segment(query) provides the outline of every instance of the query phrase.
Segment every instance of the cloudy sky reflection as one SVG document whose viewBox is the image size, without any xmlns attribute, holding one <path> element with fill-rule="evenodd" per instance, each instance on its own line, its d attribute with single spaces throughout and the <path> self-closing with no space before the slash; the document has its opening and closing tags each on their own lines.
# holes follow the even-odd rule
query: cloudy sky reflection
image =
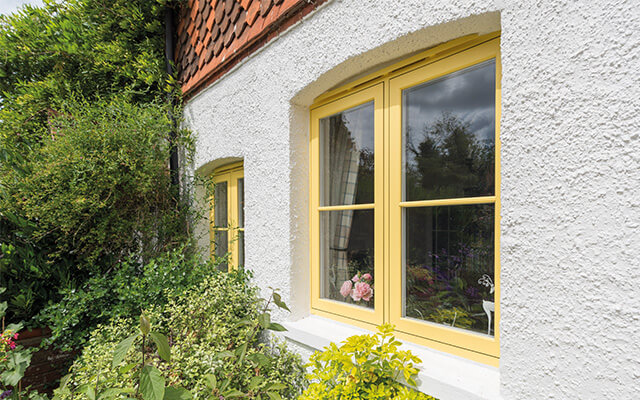
<svg viewBox="0 0 640 400">
<path fill-rule="evenodd" d="M 408 139 L 417 144 L 423 139 L 425 131 L 429 129 L 437 120 L 442 118 L 443 114 L 449 113 L 470 126 L 470 130 L 479 141 L 488 144 L 493 144 L 495 136 L 495 60 L 490 60 L 404 91 L 403 96 L 403 102 L 404 116 L 403 120 L 405 135 L 409 135 Z"/>
</svg>

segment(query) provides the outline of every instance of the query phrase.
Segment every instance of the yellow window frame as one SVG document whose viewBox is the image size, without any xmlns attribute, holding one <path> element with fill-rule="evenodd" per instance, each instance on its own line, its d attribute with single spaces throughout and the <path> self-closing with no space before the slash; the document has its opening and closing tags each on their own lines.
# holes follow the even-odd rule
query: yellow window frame
<svg viewBox="0 0 640 400">
<path fill-rule="evenodd" d="M 227 231 L 227 247 L 229 256 L 228 267 L 229 271 L 239 268 L 240 252 L 238 236 L 240 232 L 244 233 L 244 227 L 239 227 L 239 216 L 241 211 L 238 202 L 238 181 L 244 178 L 243 162 L 238 162 L 215 169 L 211 180 L 213 185 L 225 182 L 227 183 L 227 225 L 223 227 L 215 225 L 215 191 L 212 191 L 210 202 L 210 253 L 212 257 L 216 255 L 215 231 Z"/>
<path fill-rule="evenodd" d="M 376 325 L 383 323 L 383 296 L 374 295 L 374 310 L 322 298 L 320 294 L 321 289 L 320 270 L 320 213 L 328 211 L 372 209 L 374 213 L 374 232 L 383 232 L 383 211 L 382 204 L 383 188 L 382 184 L 383 176 L 382 160 L 383 156 L 383 84 L 378 84 L 351 94 L 335 101 L 311 110 L 311 119 L 319 123 L 312 124 L 310 133 L 311 163 L 318 166 L 320 161 L 320 142 L 319 121 L 324 118 L 354 107 L 374 101 L 374 172 L 375 202 L 370 204 L 360 204 L 345 206 L 320 206 L 320 176 L 318 167 L 314 168 L 316 172 L 311 174 L 311 186 L 317 190 L 311 190 L 315 195 L 311 196 L 310 203 L 311 247 L 310 251 L 311 263 L 311 298 L 312 308 Z M 383 276 L 383 264 L 384 248 L 382 235 L 374 235 L 374 277 Z"/>
<path fill-rule="evenodd" d="M 474 35 L 458 39 L 433 48 L 320 96 L 311 107 L 310 126 L 310 233 L 311 313 L 320 315 L 368 329 L 385 322 L 396 324 L 397 336 L 402 339 L 494 366 L 499 364 L 500 280 L 500 142 L 499 138 L 501 101 L 500 33 L 496 32 L 488 35 Z M 402 90 L 485 61 L 491 59 L 496 59 L 495 128 L 495 194 L 491 196 L 408 202 L 402 202 Z M 494 338 L 438 324 L 413 320 L 402 316 L 403 293 L 402 262 L 403 243 L 402 208 L 414 206 L 442 206 L 464 204 L 495 204 L 494 234 L 495 288 Z M 346 206 L 320 206 L 320 155 L 319 120 L 373 100 L 375 104 L 375 172 L 375 196 L 373 204 Z M 374 209 L 374 268 L 376 281 L 373 310 L 321 298 L 320 287 L 320 215 L 322 211 L 367 208 Z"/>
</svg>

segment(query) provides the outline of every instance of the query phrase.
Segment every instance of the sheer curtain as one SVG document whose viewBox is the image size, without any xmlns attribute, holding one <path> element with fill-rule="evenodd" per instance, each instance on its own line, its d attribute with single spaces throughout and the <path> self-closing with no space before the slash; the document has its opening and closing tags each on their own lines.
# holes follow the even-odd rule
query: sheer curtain
<svg viewBox="0 0 640 400">
<path fill-rule="evenodd" d="M 324 189 L 324 204 L 331 205 L 351 205 L 355 203 L 360 155 L 355 138 L 362 125 L 358 119 L 348 127 L 343 114 L 330 118 L 328 133 L 323 139 L 330 141 L 323 146 L 327 150 L 324 155 L 325 176 Z M 325 239 L 330 245 L 330 253 L 327 260 L 329 267 L 325 270 L 327 280 L 329 284 L 327 296 L 335 299 L 343 282 L 351 277 L 348 268 L 347 252 L 353 217 L 353 210 L 342 210 L 329 213 L 329 229 L 325 231 Z"/>
</svg>

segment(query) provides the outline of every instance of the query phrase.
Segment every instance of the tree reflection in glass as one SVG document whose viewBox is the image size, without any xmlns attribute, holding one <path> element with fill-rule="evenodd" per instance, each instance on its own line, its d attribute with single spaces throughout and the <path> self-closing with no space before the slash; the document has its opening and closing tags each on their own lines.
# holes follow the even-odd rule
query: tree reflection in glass
<svg viewBox="0 0 640 400">
<path fill-rule="evenodd" d="M 495 59 L 403 91 L 404 167 L 405 201 L 484 196 L 494 195 L 495 111 Z"/>
<path fill-rule="evenodd" d="M 490 60 L 403 91 L 404 202 L 426 200 L 494 196 L 495 189 L 495 60 Z M 457 205 L 421 207 L 408 205 L 404 210 L 405 251 L 404 274 L 404 316 L 493 335 L 494 331 L 491 315 L 494 303 L 494 244 L 495 204 L 488 199 L 488 204 Z"/>
</svg>

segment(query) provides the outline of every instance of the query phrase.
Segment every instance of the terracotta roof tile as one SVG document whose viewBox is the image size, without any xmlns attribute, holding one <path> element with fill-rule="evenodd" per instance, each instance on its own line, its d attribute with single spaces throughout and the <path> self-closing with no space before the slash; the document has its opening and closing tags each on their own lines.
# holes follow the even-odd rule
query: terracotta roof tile
<svg viewBox="0 0 640 400">
<path fill-rule="evenodd" d="M 280 15 L 280 12 L 281 6 L 273 6 L 271 10 L 267 16 L 266 15 L 265 20 L 263 25 L 263 29 L 264 29 L 277 20 Z"/>
<path fill-rule="evenodd" d="M 239 37 L 243 32 L 247 26 L 246 21 L 246 13 L 244 12 L 242 13 L 241 13 L 238 19 L 234 28 L 236 33 L 236 36 Z"/>
<path fill-rule="evenodd" d="M 240 14 L 242 9 L 239 2 L 234 2 L 234 6 L 229 16 L 232 23 L 235 23 L 237 20 Z"/>
<path fill-rule="evenodd" d="M 205 27 L 206 26 L 208 31 L 211 32 L 213 29 L 215 22 L 215 18 L 213 17 L 206 19 Z"/>
<path fill-rule="evenodd" d="M 202 12 L 204 22 L 205 21 L 207 21 L 212 10 L 212 8 L 211 1 L 208 0 L 203 3 L 204 5 L 205 3 L 204 9 Z"/>
<path fill-rule="evenodd" d="M 217 57 L 220 53 L 223 47 L 223 40 L 216 40 L 214 44 L 214 52 Z"/>
<path fill-rule="evenodd" d="M 230 14 L 236 1 L 237 0 L 226 0 L 225 3 L 225 12 L 228 16 Z"/>
<path fill-rule="evenodd" d="M 215 25 L 212 31 L 211 32 L 212 39 L 213 41 L 217 40 L 220 35 L 221 31 L 219 27 L 220 26 Z"/>
<path fill-rule="evenodd" d="M 189 18 L 194 21 L 198 12 L 197 4 L 197 0 L 190 0 L 188 4 L 189 4 L 190 10 Z"/>
<path fill-rule="evenodd" d="M 284 2 L 281 7 L 282 10 L 289 10 L 298 3 L 299 3 L 299 0 L 284 0 Z"/>
<path fill-rule="evenodd" d="M 229 18 L 227 17 L 225 17 L 220 25 L 221 32 L 225 33 L 226 31 L 227 33 L 227 29 L 231 24 L 231 22 Z"/>
<path fill-rule="evenodd" d="M 224 9 L 225 8 L 223 0 L 218 0 L 215 7 L 215 20 L 216 24 L 220 24 L 225 16 Z"/>
<path fill-rule="evenodd" d="M 204 58 L 206 63 L 210 62 L 214 55 L 214 52 L 213 47 L 209 47 L 207 50 L 206 54 Z"/>
<path fill-rule="evenodd" d="M 179 77 L 184 91 L 189 93 L 202 84 L 205 78 L 210 80 L 212 76 L 219 76 L 242 59 L 300 19 L 326 0 L 241 0 L 189 0 L 182 3 L 177 30 L 176 62 L 179 66 Z"/>
<path fill-rule="evenodd" d="M 271 9 L 271 8 L 273 4 L 273 0 L 261 0 L 260 9 L 260 13 L 263 17 L 267 15 Z"/>
<path fill-rule="evenodd" d="M 232 41 L 235 37 L 235 31 L 234 33 L 233 29 L 228 29 L 224 36 L 223 42 L 225 47 L 229 47 Z"/>
<path fill-rule="evenodd" d="M 253 1 L 249 8 L 247 10 L 247 23 L 251 26 L 253 25 L 256 19 L 259 15 L 260 7 L 260 2 L 256 1 Z"/>
</svg>

